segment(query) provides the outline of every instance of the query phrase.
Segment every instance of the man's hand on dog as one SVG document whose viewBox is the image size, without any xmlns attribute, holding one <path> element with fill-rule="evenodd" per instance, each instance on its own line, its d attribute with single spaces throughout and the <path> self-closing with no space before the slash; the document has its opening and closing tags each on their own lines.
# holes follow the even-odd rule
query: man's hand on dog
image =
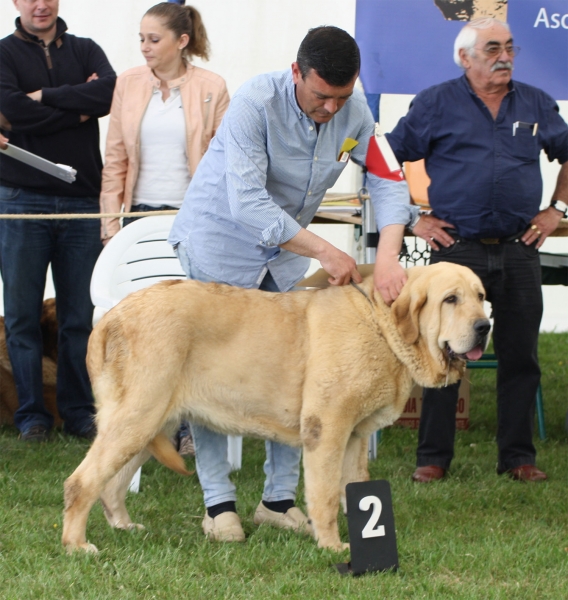
<svg viewBox="0 0 568 600">
<path fill-rule="evenodd" d="M 338 286 L 348 285 L 352 280 L 356 283 L 362 283 L 362 277 L 356 267 L 356 262 L 351 256 L 332 246 L 330 250 L 320 261 L 326 272 L 330 274 L 328 281 L 331 285 Z"/>
<path fill-rule="evenodd" d="M 375 263 L 374 280 L 375 289 L 380 293 L 385 303 L 389 306 L 396 300 L 407 280 L 407 276 L 405 271 L 398 259 L 398 253 L 395 258 L 383 256 L 379 254 Z"/>
<path fill-rule="evenodd" d="M 328 280 L 331 285 L 337 286 L 348 285 L 352 279 L 355 283 L 362 283 L 362 278 L 356 267 L 356 261 L 350 256 L 307 229 L 302 228 L 295 236 L 285 243 L 279 244 L 282 248 L 300 255 L 309 257 L 318 260 L 323 268 L 331 276 Z"/>
</svg>

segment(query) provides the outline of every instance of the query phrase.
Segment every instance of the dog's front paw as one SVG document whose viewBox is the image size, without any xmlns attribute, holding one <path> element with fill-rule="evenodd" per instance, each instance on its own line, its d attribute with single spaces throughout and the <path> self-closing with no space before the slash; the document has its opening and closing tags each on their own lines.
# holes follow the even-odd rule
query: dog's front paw
<svg viewBox="0 0 568 600">
<path fill-rule="evenodd" d="M 98 554 L 99 551 L 95 545 L 87 542 L 81 544 L 75 545 L 70 544 L 66 546 L 66 550 L 68 554 L 72 554 L 72 553 L 77 551 L 81 551 L 85 552 L 89 554 Z"/>
<path fill-rule="evenodd" d="M 116 521 L 118 522 L 112 523 L 111 524 L 112 527 L 117 529 L 124 530 L 145 530 L 144 525 L 131 522 Z"/>
<path fill-rule="evenodd" d="M 343 543 L 339 541 L 335 542 L 331 542 L 325 543 L 320 540 L 318 542 L 318 547 L 331 550 L 335 552 L 342 552 L 350 549 L 350 543 Z"/>
</svg>

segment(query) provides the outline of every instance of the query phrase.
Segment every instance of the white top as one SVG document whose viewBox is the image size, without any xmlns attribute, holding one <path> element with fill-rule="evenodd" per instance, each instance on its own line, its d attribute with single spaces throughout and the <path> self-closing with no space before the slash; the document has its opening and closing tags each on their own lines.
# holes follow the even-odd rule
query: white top
<svg viewBox="0 0 568 600">
<path fill-rule="evenodd" d="M 164 103 L 161 91 L 155 88 L 141 123 L 140 138 L 140 168 L 133 194 L 133 205 L 144 204 L 152 206 L 166 205 L 181 208 L 185 193 L 191 180 L 186 150 L 186 131 L 181 98 L 179 88 L 172 88 L 168 99 Z"/>
</svg>

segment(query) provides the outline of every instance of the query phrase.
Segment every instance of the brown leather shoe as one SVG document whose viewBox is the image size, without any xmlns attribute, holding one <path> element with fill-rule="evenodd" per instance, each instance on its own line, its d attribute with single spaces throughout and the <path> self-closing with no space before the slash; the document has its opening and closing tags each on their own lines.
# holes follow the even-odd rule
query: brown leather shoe
<svg viewBox="0 0 568 600">
<path fill-rule="evenodd" d="M 543 471 L 539 470 L 535 465 L 525 464 L 509 470 L 505 471 L 511 478 L 517 481 L 528 482 L 538 482 L 547 480 L 547 475 Z"/>
<path fill-rule="evenodd" d="M 423 483 L 428 483 L 442 479 L 445 476 L 446 470 L 438 466 L 432 465 L 417 467 L 415 471 L 412 476 L 412 480 L 416 482 Z"/>
</svg>

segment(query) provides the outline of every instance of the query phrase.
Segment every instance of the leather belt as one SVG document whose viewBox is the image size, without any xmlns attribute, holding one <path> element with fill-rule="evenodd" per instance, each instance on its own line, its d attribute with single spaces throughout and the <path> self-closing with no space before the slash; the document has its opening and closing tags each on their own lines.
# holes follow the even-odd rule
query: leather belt
<svg viewBox="0 0 568 600">
<path fill-rule="evenodd" d="M 523 234 L 522 232 L 509 236 L 498 238 L 461 238 L 468 241 L 478 242 L 485 245 L 495 245 L 514 242 L 518 242 Z M 456 237 L 459 238 L 459 236 Z"/>
<path fill-rule="evenodd" d="M 523 233 L 513 235 L 501 238 L 483 238 L 478 240 L 483 244 L 490 245 L 501 244 L 505 243 L 518 242 L 522 234 Z"/>
<path fill-rule="evenodd" d="M 505 238 L 485 238 L 479 239 L 479 242 L 486 245 L 493 245 L 518 241 L 518 237 L 516 235 L 513 239 Z"/>
</svg>

